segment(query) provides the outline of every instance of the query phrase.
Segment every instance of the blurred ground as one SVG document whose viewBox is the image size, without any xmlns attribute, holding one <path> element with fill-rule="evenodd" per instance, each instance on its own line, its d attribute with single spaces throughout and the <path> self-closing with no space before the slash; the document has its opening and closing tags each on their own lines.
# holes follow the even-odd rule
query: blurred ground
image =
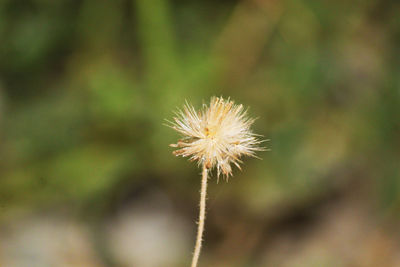
<svg viewBox="0 0 400 267">
<path fill-rule="evenodd" d="M 210 181 L 204 250 L 200 262 L 201 266 L 223 267 L 296 266 L 341 266 L 345 267 L 400 266 L 399 244 L 400 174 L 400 5 L 397 1 L 307 1 L 244 0 L 240 1 L 114 0 L 2 0 L 0 4 L 0 266 L 104 266 L 175 267 L 188 265 L 194 244 L 200 179 L 196 165 L 172 156 L 168 145 L 180 138 L 163 124 L 186 99 L 197 107 L 214 95 L 229 97 L 249 107 L 250 116 L 258 117 L 253 130 L 272 140 L 267 144 L 271 151 L 259 153 L 262 160 L 245 159 L 243 171 L 236 170 L 229 183 L 216 183 L 215 174 Z"/>
</svg>

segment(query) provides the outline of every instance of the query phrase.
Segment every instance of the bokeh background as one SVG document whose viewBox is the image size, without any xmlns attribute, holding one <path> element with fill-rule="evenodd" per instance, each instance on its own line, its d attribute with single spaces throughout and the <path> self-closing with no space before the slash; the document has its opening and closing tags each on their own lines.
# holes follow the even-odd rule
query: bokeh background
<svg viewBox="0 0 400 267">
<path fill-rule="evenodd" d="M 199 266 L 224 267 L 377 266 L 388 267 L 400 265 L 400 2 L 393 0 L 319 1 L 297 0 L 223 0 L 219 1 L 171 0 L 1 0 L 0 9 L 0 266 L 13 267 L 81 266 L 88 267 L 124 266 L 147 267 L 176 267 L 189 265 L 195 237 L 200 181 L 197 165 L 173 156 L 169 145 L 180 137 L 162 124 L 187 100 L 197 107 L 215 95 L 229 97 L 249 107 L 250 116 L 258 117 L 253 130 L 271 140 L 266 144 L 271 151 L 258 153 L 262 160 L 245 159 L 243 171 L 236 170 L 228 183 L 221 181 L 217 185 L 215 175 L 210 179 L 205 240 Z"/>
</svg>

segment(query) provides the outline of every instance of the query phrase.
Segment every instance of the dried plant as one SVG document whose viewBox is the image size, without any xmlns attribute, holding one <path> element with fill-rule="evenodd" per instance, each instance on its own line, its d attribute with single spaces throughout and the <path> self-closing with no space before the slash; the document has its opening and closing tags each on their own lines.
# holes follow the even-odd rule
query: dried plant
<svg viewBox="0 0 400 267">
<path fill-rule="evenodd" d="M 221 97 L 212 97 L 209 106 L 203 104 L 203 108 L 198 112 L 188 103 L 184 106 L 183 110 L 178 110 L 173 122 L 169 122 L 169 126 L 182 134 L 183 138 L 171 146 L 179 149 L 173 152 L 176 156 L 188 157 L 193 161 L 197 161 L 202 168 L 202 176 L 200 206 L 198 228 L 196 243 L 191 266 L 196 267 L 197 265 L 200 253 L 204 228 L 208 173 L 211 169 L 216 168 L 218 176 L 222 173 L 227 180 L 232 174 L 232 169 L 231 164 L 236 165 L 240 170 L 241 156 L 248 156 L 256 157 L 255 152 L 264 150 L 260 145 L 261 141 L 257 138 L 259 136 L 251 132 L 250 126 L 254 123 L 254 119 L 248 118 L 247 114 L 242 105 L 236 105 L 229 99 L 225 100 Z"/>
</svg>

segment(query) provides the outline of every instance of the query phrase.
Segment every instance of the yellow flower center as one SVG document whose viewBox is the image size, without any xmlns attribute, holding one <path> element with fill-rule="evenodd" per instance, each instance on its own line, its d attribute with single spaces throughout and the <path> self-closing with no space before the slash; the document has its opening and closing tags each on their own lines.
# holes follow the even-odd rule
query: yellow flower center
<svg viewBox="0 0 400 267">
<path fill-rule="evenodd" d="M 215 135 L 216 137 L 217 131 L 216 127 L 206 127 L 205 129 L 205 133 L 206 137 L 210 139 L 214 139 Z"/>
</svg>

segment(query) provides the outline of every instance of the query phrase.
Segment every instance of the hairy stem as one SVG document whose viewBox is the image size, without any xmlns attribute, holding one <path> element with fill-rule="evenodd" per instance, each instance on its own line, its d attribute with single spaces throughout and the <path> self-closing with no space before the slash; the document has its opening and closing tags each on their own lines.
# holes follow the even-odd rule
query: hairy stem
<svg viewBox="0 0 400 267">
<path fill-rule="evenodd" d="M 207 169 L 205 165 L 203 165 L 202 178 L 200 196 L 200 204 L 199 217 L 197 235 L 194 253 L 193 255 L 191 267 L 197 267 L 201 249 L 202 243 L 202 238 L 204 230 L 205 214 L 206 202 L 207 180 Z"/>
</svg>

